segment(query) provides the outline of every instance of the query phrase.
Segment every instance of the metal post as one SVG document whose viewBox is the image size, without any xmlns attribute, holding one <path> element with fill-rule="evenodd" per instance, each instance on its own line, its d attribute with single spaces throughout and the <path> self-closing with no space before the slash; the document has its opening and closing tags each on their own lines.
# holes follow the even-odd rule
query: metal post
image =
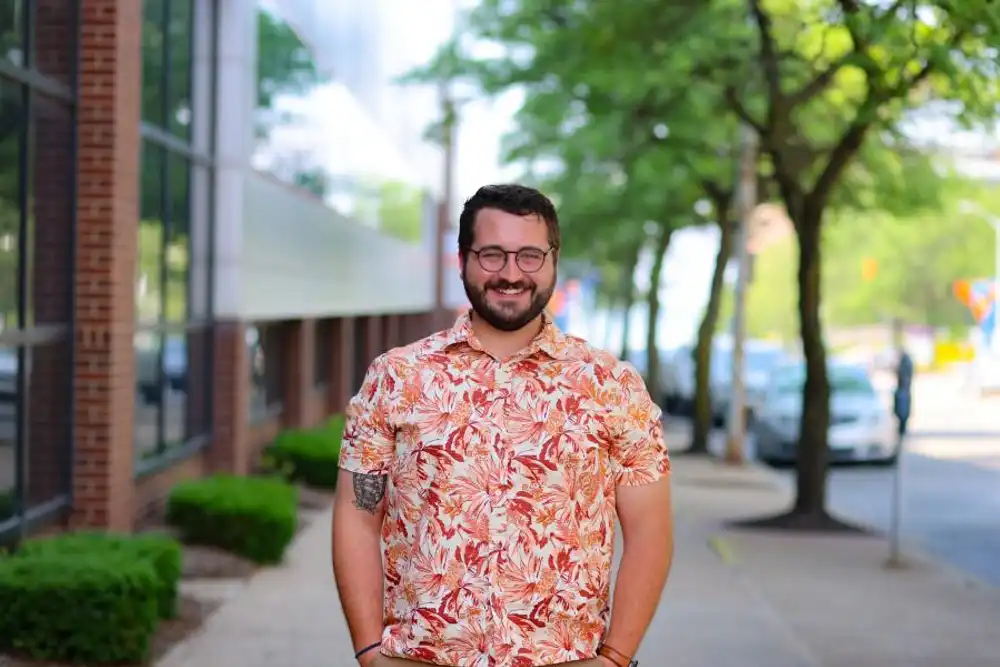
<svg viewBox="0 0 1000 667">
<path fill-rule="evenodd" d="M 739 175 L 737 186 L 737 211 L 739 218 L 739 227 L 734 241 L 738 268 L 735 290 L 733 325 L 732 382 L 725 459 L 728 463 L 739 464 L 744 462 L 744 445 L 746 426 L 746 401 L 744 381 L 743 347 L 746 334 L 746 292 L 749 284 L 751 259 L 748 248 L 750 219 L 756 205 L 757 194 L 756 190 L 757 138 L 752 127 L 746 125 L 742 127 Z"/>
<path fill-rule="evenodd" d="M 891 503 L 890 509 L 889 544 L 889 554 L 884 567 L 891 569 L 899 569 L 905 567 L 906 563 L 902 555 L 901 542 L 901 532 L 903 507 L 903 494 L 902 471 L 904 458 L 903 453 L 905 441 L 905 435 L 900 433 L 897 450 L 898 454 L 894 468 Z"/>
</svg>

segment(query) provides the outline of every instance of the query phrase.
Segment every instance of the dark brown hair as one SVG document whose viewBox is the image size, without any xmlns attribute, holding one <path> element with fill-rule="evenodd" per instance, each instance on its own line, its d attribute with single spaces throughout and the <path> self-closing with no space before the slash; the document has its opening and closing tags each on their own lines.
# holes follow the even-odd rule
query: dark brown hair
<svg viewBox="0 0 1000 667">
<path fill-rule="evenodd" d="M 477 215 L 481 210 L 489 208 L 496 209 L 518 216 L 536 215 L 545 222 L 548 233 L 548 242 L 552 248 L 560 248 L 560 234 L 558 216 L 554 206 L 550 199 L 536 189 L 516 184 L 497 184 L 483 186 L 465 202 L 459 220 L 458 245 L 463 258 L 467 257 L 468 250 L 475 241 L 475 223 Z"/>
</svg>

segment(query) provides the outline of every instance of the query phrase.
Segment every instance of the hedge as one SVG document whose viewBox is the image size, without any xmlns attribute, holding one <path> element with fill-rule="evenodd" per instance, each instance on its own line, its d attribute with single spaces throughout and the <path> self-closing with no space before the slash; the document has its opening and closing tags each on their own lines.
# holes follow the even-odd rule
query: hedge
<svg viewBox="0 0 1000 667">
<path fill-rule="evenodd" d="M 132 558 L 149 562 L 158 578 L 157 600 L 159 617 L 164 619 L 173 618 L 177 613 L 178 588 L 182 572 L 182 546 L 170 536 L 158 534 L 142 534 L 134 535 L 89 531 L 82 531 L 53 537 L 29 540 L 23 543 L 17 552 L 17 557 L 33 557 L 37 555 L 62 554 L 73 556 L 92 554 L 99 557 L 104 554 L 122 554 Z"/>
<path fill-rule="evenodd" d="M 280 562 L 295 533 L 298 523 L 298 502 L 296 488 L 278 479 L 244 477 L 229 475 L 216 475 L 211 477 L 183 482 L 171 491 L 167 504 L 167 521 L 178 529 L 182 540 L 191 543 L 218 547 L 249 559 L 262 565 Z"/>
<path fill-rule="evenodd" d="M 315 488 L 331 489 L 335 487 L 338 474 L 340 449 L 345 423 L 344 415 L 335 415 L 324 426 L 308 429 L 291 429 L 283 431 L 267 449 L 265 453 L 265 467 L 292 482 L 299 482 Z"/>
<path fill-rule="evenodd" d="M 115 552 L 70 554 L 44 550 L 29 557 L 0 558 L 0 648 L 38 660 L 89 663 L 141 662 L 146 659 L 158 621 L 158 597 L 160 582 L 149 559 L 137 559 L 125 551 Z"/>
</svg>

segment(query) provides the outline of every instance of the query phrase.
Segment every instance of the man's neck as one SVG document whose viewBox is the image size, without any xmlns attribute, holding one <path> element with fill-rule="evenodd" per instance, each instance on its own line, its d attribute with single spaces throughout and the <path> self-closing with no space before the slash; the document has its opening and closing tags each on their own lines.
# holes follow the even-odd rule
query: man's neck
<svg viewBox="0 0 1000 667">
<path fill-rule="evenodd" d="M 530 345 L 540 332 L 544 323 L 541 315 L 520 329 L 511 332 L 498 330 L 473 313 L 472 318 L 472 329 L 484 350 L 498 359 L 505 359 L 514 355 Z"/>
</svg>

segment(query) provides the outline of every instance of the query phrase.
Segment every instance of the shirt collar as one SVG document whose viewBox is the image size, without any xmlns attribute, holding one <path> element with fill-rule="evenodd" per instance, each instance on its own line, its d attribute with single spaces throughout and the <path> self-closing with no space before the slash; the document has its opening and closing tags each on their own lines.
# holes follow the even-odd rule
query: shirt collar
<svg viewBox="0 0 1000 667">
<path fill-rule="evenodd" d="M 562 360 L 566 358 L 568 341 L 566 336 L 558 327 L 547 313 L 543 311 L 542 316 L 543 325 L 541 330 L 523 354 L 527 358 L 539 350 L 555 359 Z M 465 344 L 478 351 L 484 351 L 472 328 L 471 310 L 462 313 L 456 320 L 453 326 L 447 333 L 444 344 L 444 350 L 460 344 Z"/>
</svg>

